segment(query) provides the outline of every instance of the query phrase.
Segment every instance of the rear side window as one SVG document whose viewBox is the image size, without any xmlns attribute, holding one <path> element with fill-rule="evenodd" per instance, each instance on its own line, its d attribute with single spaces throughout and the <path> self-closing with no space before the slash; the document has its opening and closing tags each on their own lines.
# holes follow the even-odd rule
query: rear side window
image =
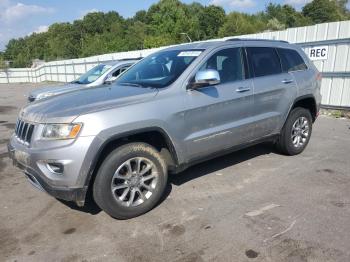
<svg viewBox="0 0 350 262">
<path fill-rule="evenodd" d="M 118 76 L 123 72 L 127 70 L 129 66 L 125 67 L 124 67 L 117 70 L 112 74 L 113 77 L 117 77 Z"/>
<path fill-rule="evenodd" d="M 112 76 L 115 77 L 116 77 L 121 73 L 121 69 L 116 70 L 115 72 L 113 72 Z"/>
<path fill-rule="evenodd" d="M 303 59 L 297 51 L 290 49 L 283 49 L 279 48 L 278 50 L 277 48 L 280 57 L 281 59 L 283 69 L 285 72 L 296 71 L 305 70 L 307 69 L 307 65 L 305 63 Z"/>
<path fill-rule="evenodd" d="M 277 53 L 275 49 L 276 48 L 262 47 L 248 47 L 247 50 L 248 58 L 250 62 L 251 67 L 253 70 L 255 78 L 256 77 L 266 76 L 271 75 L 282 73 L 282 69 L 280 61 Z"/>
</svg>

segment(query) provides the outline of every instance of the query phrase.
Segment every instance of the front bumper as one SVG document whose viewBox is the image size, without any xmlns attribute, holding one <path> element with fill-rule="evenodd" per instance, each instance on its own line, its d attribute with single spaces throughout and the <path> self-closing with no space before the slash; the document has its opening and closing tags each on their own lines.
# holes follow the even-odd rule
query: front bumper
<svg viewBox="0 0 350 262">
<path fill-rule="evenodd" d="M 25 146 L 18 141 L 16 137 L 13 136 L 8 145 L 9 156 L 12 160 L 14 165 L 22 170 L 29 181 L 33 186 L 42 191 L 43 191 L 56 198 L 68 201 L 74 201 L 80 206 L 84 205 L 85 198 L 88 186 L 83 184 L 79 186 L 78 177 L 82 162 L 79 157 L 73 158 L 68 154 L 72 151 L 79 154 L 84 154 L 84 147 L 79 143 L 53 149 L 34 150 Z M 47 169 L 46 171 L 40 161 L 56 159 L 58 150 L 60 156 L 67 156 L 70 160 L 66 167 L 64 174 L 59 175 L 50 173 Z M 20 158 L 16 151 L 26 156 L 25 162 L 21 156 Z M 77 153 L 77 145 L 80 150 Z M 86 144 L 87 140 L 82 144 Z M 89 148 L 87 144 L 85 148 Z"/>
</svg>

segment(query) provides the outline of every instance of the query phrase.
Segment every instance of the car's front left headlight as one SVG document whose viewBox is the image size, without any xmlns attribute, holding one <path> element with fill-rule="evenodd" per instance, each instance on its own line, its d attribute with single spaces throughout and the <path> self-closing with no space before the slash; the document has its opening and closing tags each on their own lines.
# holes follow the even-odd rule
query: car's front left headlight
<svg viewBox="0 0 350 262">
<path fill-rule="evenodd" d="M 68 124 L 46 124 L 43 130 L 42 134 L 42 138 L 45 139 L 57 139 L 55 140 L 62 139 L 72 139 L 76 138 L 80 131 L 82 127 L 82 123 L 72 123 Z"/>
</svg>

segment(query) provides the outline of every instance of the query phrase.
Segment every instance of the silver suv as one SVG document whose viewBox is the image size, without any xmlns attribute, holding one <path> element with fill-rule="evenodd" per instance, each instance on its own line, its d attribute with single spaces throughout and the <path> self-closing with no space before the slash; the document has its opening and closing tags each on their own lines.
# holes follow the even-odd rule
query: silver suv
<svg viewBox="0 0 350 262">
<path fill-rule="evenodd" d="M 282 41 L 248 40 L 232 39 L 227 41 L 207 42 L 175 46 L 150 55 L 131 67 L 112 85 L 69 93 L 29 104 L 21 110 L 15 131 L 8 146 L 11 158 L 24 172 L 32 184 L 57 198 L 76 202 L 79 206 L 83 206 L 89 188 L 96 203 L 111 216 L 120 219 L 135 217 L 152 209 L 160 199 L 166 187 L 168 174 L 182 171 L 189 166 L 225 153 L 264 141 L 274 141 L 281 152 L 288 155 L 300 154 L 307 145 L 311 136 L 312 125 L 318 114 L 320 99 L 320 89 L 321 75 L 299 47 Z"/>
<path fill-rule="evenodd" d="M 28 97 L 28 101 L 31 102 L 42 99 L 57 95 L 74 91 L 86 88 L 99 86 L 105 84 L 110 84 L 114 82 L 120 74 L 129 68 L 132 64 L 136 63 L 140 59 L 129 59 L 125 60 L 108 61 L 101 63 L 97 65 L 82 75 L 77 79 L 67 84 L 56 86 L 52 86 L 39 88 L 31 92 Z"/>
</svg>

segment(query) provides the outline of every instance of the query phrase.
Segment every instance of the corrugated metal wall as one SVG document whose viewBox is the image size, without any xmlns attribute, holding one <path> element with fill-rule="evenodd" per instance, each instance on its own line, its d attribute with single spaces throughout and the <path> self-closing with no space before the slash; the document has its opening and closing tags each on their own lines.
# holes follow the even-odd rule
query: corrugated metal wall
<svg viewBox="0 0 350 262">
<path fill-rule="evenodd" d="M 121 59 L 126 59 L 144 57 L 161 49 L 162 48 L 155 48 L 153 49 L 115 53 L 101 55 L 78 59 L 63 60 L 48 62 L 36 68 L 12 68 L 6 72 L 0 72 L 0 83 L 24 83 L 29 82 L 34 83 L 46 81 L 64 82 L 68 82 L 72 81 L 93 67 L 102 62 Z"/>
<path fill-rule="evenodd" d="M 327 59 L 315 61 L 314 62 L 318 69 L 323 73 L 322 91 L 322 104 L 326 106 L 343 107 L 350 107 L 350 21 L 343 21 L 341 22 L 328 23 L 311 26 L 287 29 L 287 30 L 239 36 L 236 38 L 249 38 L 268 39 L 283 40 L 301 45 L 305 52 L 308 54 L 311 48 L 319 46 L 328 46 L 328 55 Z M 38 82 L 47 81 L 69 82 L 75 79 L 80 75 L 99 63 L 105 61 L 127 58 L 132 58 L 143 57 L 163 48 L 152 49 L 117 53 L 108 54 L 80 59 L 65 60 L 45 63 L 45 64 L 34 69 L 9 69 L 7 73 L 0 72 L 0 83 Z"/>
<path fill-rule="evenodd" d="M 284 40 L 293 43 L 299 44 L 308 55 L 311 48 L 319 46 L 328 46 L 328 58 L 324 60 L 313 61 L 316 66 L 323 75 L 322 87 L 321 91 L 322 95 L 322 104 L 326 106 L 345 107 L 350 107 L 350 21 L 343 21 L 341 22 L 327 23 L 311 26 L 288 29 L 284 31 L 279 31 L 240 36 L 243 38 L 252 38 L 267 39 Z"/>
</svg>

